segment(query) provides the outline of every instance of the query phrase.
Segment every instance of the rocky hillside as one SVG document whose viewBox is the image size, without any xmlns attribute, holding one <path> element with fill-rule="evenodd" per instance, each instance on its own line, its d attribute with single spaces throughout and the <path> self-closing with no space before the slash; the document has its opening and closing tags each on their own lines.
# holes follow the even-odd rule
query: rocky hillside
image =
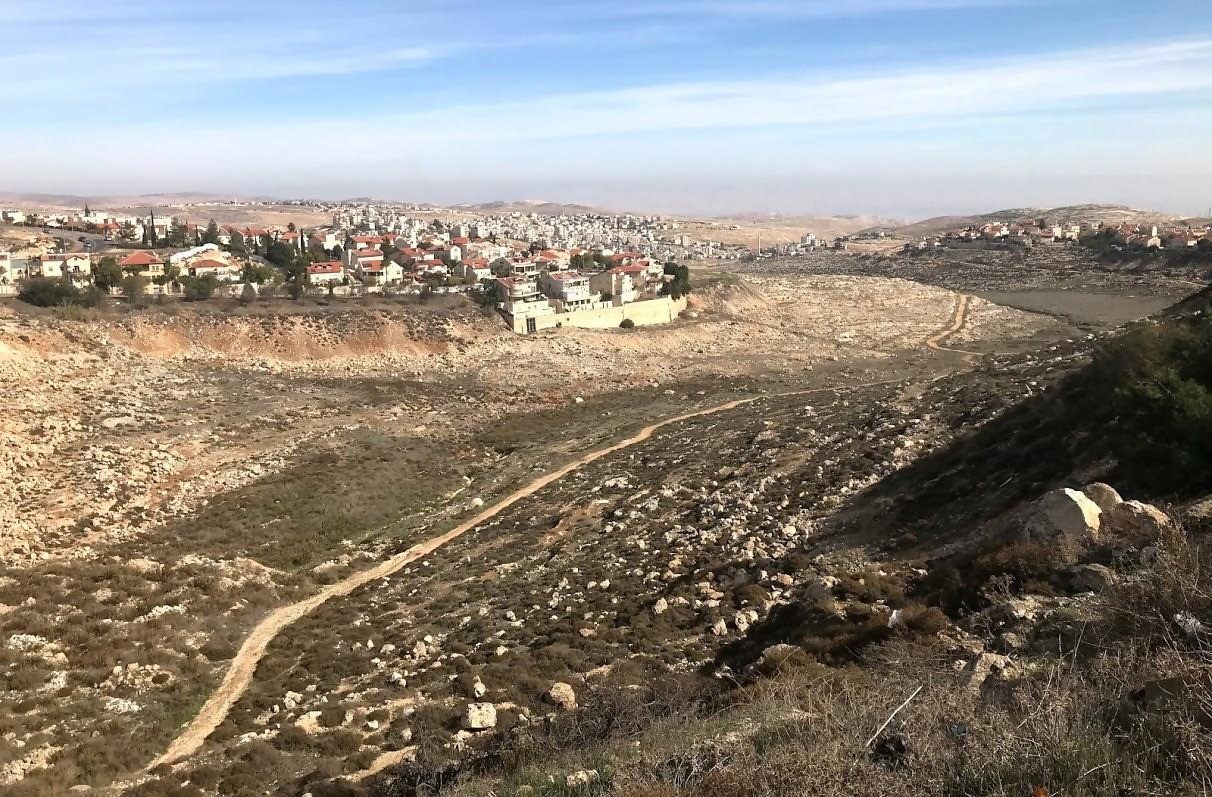
<svg viewBox="0 0 1212 797">
<path fill-rule="evenodd" d="M 979 215 L 937 217 L 897 227 L 874 227 L 875 230 L 882 230 L 906 237 L 929 235 L 972 226 L 979 227 L 988 223 L 1019 223 L 1046 218 L 1056 223 L 1075 224 L 1113 224 L 1126 223 L 1149 224 L 1163 224 L 1174 221 L 1174 217 L 1162 212 L 1114 205 L 1087 204 L 1052 208 L 1021 208 L 1007 209 Z"/>
<path fill-rule="evenodd" d="M 411 749 L 408 764 L 373 782 L 310 782 L 312 793 L 676 795 L 890 794 L 995 795 L 1199 794 L 1212 775 L 1212 579 L 1201 563 L 1211 551 L 1212 317 L 1199 313 L 1132 330 L 1097 350 L 1087 366 L 1058 349 L 1039 358 L 989 364 L 1020 398 L 975 390 L 969 380 L 944 380 L 937 386 L 960 412 L 897 418 L 895 410 L 871 417 L 862 437 L 872 449 L 855 459 L 855 438 L 802 436 L 802 427 L 768 406 L 762 432 L 744 443 L 728 441 L 729 464 L 710 476 L 684 472 L 661 493 L 638 492 L 630 511 L 605 492 L 606 521 L 641 552 L 652 551 L 651 562 L 598 549 L 581 533 L 579 550 L 569 548 L 548 608 L 576 601 L 574 652 L 637 634 L 665 636 L 660 649 L 686 665 L 631 673 L 612 683 L 565 661 L 560 680 L 535 683 L 533 697 L 511 685 L 507 705 L 493 695 L 504 673 L 482 667 L 462 643 L 447 705 L 466 706 L 459 744 Z M 652 584 L 649 603 L 615 610 L 606 595 L 626 595 L 632 575 Z M 836 464 L 863 460 L 891 465 L 820 486 L 811 476 L 837 479 Z M 921 457 L 902 453 L 942 438 L 923 433 L 940 421 L 960 434 Z M 405 711 L 391 728 L 424 726 L 423 716 Z M 633 478 L 659 464 L 650 451 L 633 464 Z M 613 557 L 637 564 L 634 573 L 602 566 Z M 508 630 L 503 641 L 511 651 L 522 642 Z M 534 633 L 560 635 L 556 625 L 541 625 Z"/>
</svg>

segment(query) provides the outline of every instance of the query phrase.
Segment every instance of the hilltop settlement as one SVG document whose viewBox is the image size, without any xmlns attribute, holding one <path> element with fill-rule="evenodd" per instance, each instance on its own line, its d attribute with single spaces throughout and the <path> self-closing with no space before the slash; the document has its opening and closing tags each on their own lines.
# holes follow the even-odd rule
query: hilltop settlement
<svg viewBox="0 0 1212 797">
<path fill-rule="evenodd" d="M 364 204 L 332 208 L 332 224 L 305 229 L 291 222 L 284 227 L 191 222 L 181 217 L 123 215 L 87 207 L 78 212 L 42 213 L 13 209 L 2 212 L 9 233 L 0 237 L 0 295 L 17 295 L 34 284 L 54 304 L 85 302 L 88 295 L 151 296 L 200 300 L 216 295 L 247 299 L 287 293 L 293 298 L 413 294 L 425 299 L 434 294 L 466 293 L 486 307 L 494 307 L 518 333 L 565 325 L 598 328 L 666 323 L 677 317 L 689 288 L 688 270 L 676 261 L 717 254 L 715 244 L 664 244 L 657 238 L 658 220 L 652 217 L 590 214 L 553 217 L 519 213 L 454 220 L 417 218 L 401 207 Z"/>
</svg>

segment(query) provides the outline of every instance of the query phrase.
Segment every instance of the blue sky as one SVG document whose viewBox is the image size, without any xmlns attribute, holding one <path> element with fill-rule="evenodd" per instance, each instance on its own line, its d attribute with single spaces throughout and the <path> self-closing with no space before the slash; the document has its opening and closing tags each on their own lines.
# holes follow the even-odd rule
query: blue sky
<svg viewBox="0 0 1212 797">
<path fill-rule="evenodd" d="M 1212 206 L 1212 8 L 1210 0 L 794 0 L 444 0 L 440 2 L 233 0 L 0 0 L 0 105 L 6 112 L 0 135 L 0 190 L 98 194 L 191 191 L 329 198 L 364 195 L 437 202 L 538 198 L 662 212 L 707 213 L 758 211 L 920 215 L 1103 200 L 1193 214 Z"/>
</svg>

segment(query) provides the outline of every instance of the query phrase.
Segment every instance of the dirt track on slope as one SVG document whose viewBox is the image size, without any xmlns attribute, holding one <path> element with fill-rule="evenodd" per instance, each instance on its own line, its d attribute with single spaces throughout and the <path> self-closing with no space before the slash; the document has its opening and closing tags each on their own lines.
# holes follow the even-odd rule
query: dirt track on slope
<svg viewBox="0 0 1212 797">
<path fill-rule="evenodd" d="M 981 356 L 980 353 L 946 347 L 941 345 L 952 336 L 963 330 L 967 323 L 970 295 L 960 294 L 957 303 L 953 318 L 949 326 L 943 330 L 927 339 L 926 343 L 927 347 L 935 351 L 948 352 L 971 356 Z"/>
<path fill-rule="evenodd" d="M 256 625 L 235 656 L 219 687 L 206 702 L 197 715 L 175 739 L 164 754 L 147 766 L 142 775 L 161 764 L 170 764 L 196 753 L 223 721 L 250 684 L 270 642 L 285 629 L 333 598 L 344 597 L 363 586 L 393 574 L 488 521 L 506 509 L 574 471 L 603 457 L 645 441 L 662 428 L 696 418 L 724 412 L 769 398 L 787 397 L 831 392 L 848 388 L 871 387 L 896 383 L 903 380 L 891 379 L 853 385 L 844 385 L 754 396 L 730 401 L 717 406 L 685 413 L 647 426 L 634 435 L 608 447 L 588 453 L 556 470 L 539 478 L 444 534 L 409 548 L 375 566 L 325 588 L 314 596 L 271 612 Z M 950 327 L 926 340 L 927 347 L 940 351 L 955 351 L 941 347 L 941 343 L 964 327 L 967 317 L 968 296 L 960 296 Z"/>
</svg>

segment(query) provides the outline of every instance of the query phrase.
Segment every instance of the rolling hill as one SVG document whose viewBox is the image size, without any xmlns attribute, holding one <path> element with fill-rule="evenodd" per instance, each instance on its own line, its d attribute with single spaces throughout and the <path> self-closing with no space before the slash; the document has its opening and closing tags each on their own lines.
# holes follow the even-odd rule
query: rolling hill
<svg viewBox="0 0 1212 797">
<path fill-rule="evenodd" d="M 979 215 L 941 216 L 901 226 L 874 226 L 870 231 L 884 231 L 900 236 L 911 237 L 935 234 L 950 230 L 972 226 L 978 227 L 988 223 L 1011 223 L 1046 218 L 1056 223 L 1075 223 L 1082 224 L 1135 222 L 1145 224 L 1155 223 L 1160 224 L 1173 222 L 1176 217 L 1159 211 L 1112 205 L 1085 204 L 1052 208 L 1022 208 L 1006 209 Z"/>
</svg>

